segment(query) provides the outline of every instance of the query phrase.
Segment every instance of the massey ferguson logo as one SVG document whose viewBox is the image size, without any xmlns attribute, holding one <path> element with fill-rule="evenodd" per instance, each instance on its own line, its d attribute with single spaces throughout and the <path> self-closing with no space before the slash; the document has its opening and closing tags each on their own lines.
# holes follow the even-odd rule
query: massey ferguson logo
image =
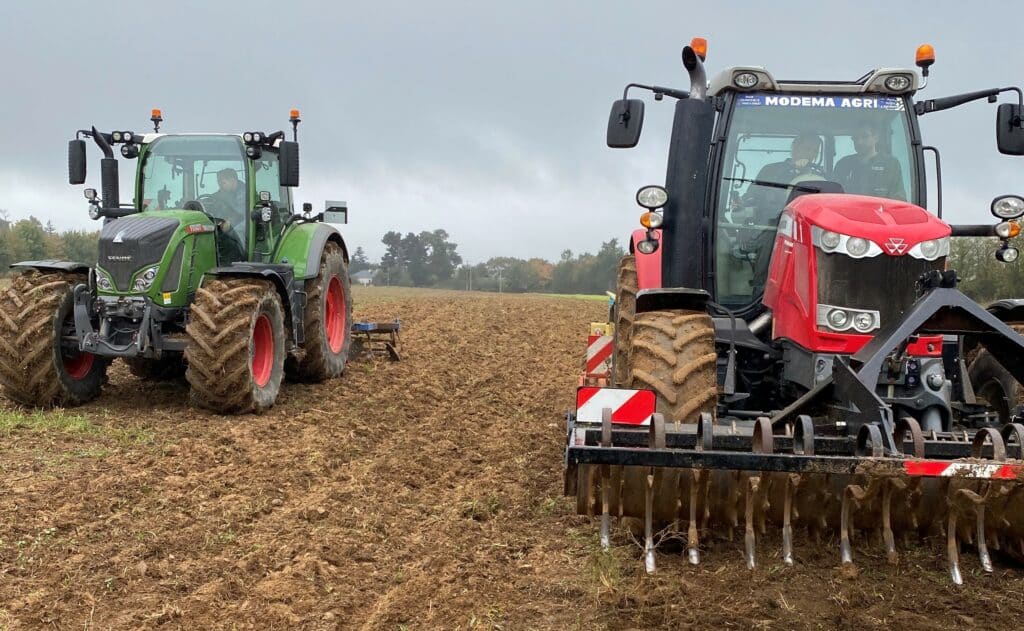
<svg viewBox="0 0 1024 631">
<path fill-rule="evenodd" d="M 907 251 L 908 247 L 904 239 L 902 238 L 891 237 L 886 241 L 885 245 L 890 255 L 902 255 Z"/>
</svg>

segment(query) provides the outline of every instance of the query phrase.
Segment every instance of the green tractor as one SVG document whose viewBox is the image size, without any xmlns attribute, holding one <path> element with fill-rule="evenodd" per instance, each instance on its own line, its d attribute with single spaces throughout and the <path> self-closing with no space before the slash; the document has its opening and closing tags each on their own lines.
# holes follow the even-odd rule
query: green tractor
<svg viewBox="0 0 1024 631">
<path fill-rule="evenodd" d="M 299 381 L 316 382 L 342 375 L 351 346 L 352 306 L 346 244 L 334 224 L 347 222 L 347 209 L 343 202 L 328 202 L 325 212 L 314 214 L 310 203 L 297 215 L 293 209 L 293 188 L 299 184 L 298 110 L 291 110 L 292 141 L 283 132 L 231 134 L 160 134 L 161 111 L 152 110 L 154 133 L 79 131 L 69 145 L 69 183 L 86 182 L 86 137 L 104 153 L 100 163 L 102 199 L 93 188 L 84 190 L 91 218 L 103 221 L 96 264 L 60 261 L 25 261 L 12 266 L 24 271 L 0 294 L 0 386 L 9 399 L 30 407 L 69 406 L 83 403 L 99 396 L 110 362 L 121 357 L 137 377 L 156 379 L 186 376 L 193 404 L 224 414 L 260 412 L 275 404 L 284 375 Z M 124 158 L 137 160 L 133 203 L 120 204 L 116 146 Z"/>
</svg>

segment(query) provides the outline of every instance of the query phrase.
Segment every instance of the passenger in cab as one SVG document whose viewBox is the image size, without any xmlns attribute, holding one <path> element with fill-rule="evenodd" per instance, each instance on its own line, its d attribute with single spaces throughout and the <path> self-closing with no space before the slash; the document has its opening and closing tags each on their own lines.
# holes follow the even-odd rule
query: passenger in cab
<svg viewBox="0 0 1024 631">
<path fill-rule="evenodd" d="M 906 196 L 902 174 L 899 162 L 892 156 L 879 150 L 879 132 L 875 127 L 867 123 L 862 123 L 856 128 L 852 137 L 855 153 L 842 158 L 836 165 L 831 179 L 842 185 L 845 192 L 906 201 Z"/>
</svg>

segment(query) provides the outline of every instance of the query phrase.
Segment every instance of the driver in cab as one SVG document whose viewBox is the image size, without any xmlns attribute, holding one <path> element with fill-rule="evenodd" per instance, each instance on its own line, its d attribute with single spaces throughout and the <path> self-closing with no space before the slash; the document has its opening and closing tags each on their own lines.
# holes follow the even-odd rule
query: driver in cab
<svg viewBox="0 0 1024 631">
<path fill-rule="evenodd" d="M 224 168 L 217 173 L 218 191 L 211 196 L 217 200 L 222 208 L 223 217 L 219 218 L 218 226 L 222 232 L 229 235 L 241 245 L 242 239 L 235 226 L 244 226 L 245 216 L 245 203 L 246 193 L 245 188 L 239 180 L 236 171 L 231 168 Z"/>
<path fill-rule="evenodd" d="M 784 185 L 788 185 L 800 180 L 822 180 L 824 175 L 822 170 L 816 163 L 821 147 L 821 139 L 817 134 L 804 132 L 795 137 L 791 145 L 789 157 L 782 161 L 765 165 L 757 174 L 756 180 Z M 755 207 L 755 223 L 774 224 L 778 217 L 790 194 L 790 190 L 752 184 L 740 200 L 738 205 Z"/>
</svg>

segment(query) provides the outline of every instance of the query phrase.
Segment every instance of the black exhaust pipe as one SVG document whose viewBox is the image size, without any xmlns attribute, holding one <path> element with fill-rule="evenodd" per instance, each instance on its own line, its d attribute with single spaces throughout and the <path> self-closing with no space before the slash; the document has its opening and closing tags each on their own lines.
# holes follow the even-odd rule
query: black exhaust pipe
<svg viewBox="0 0 1024 631">
<path fill-rule="evenodd" d="M 104 136 L 93 126 L 90 132 L 94 141 L 103 153 L 104 157 L 101 161 L 101 194 L 104 209 L 115 210 L 119 208 L 119 185 L 118 162 L 114 155 L 111 147 Z"/>
</svg>

